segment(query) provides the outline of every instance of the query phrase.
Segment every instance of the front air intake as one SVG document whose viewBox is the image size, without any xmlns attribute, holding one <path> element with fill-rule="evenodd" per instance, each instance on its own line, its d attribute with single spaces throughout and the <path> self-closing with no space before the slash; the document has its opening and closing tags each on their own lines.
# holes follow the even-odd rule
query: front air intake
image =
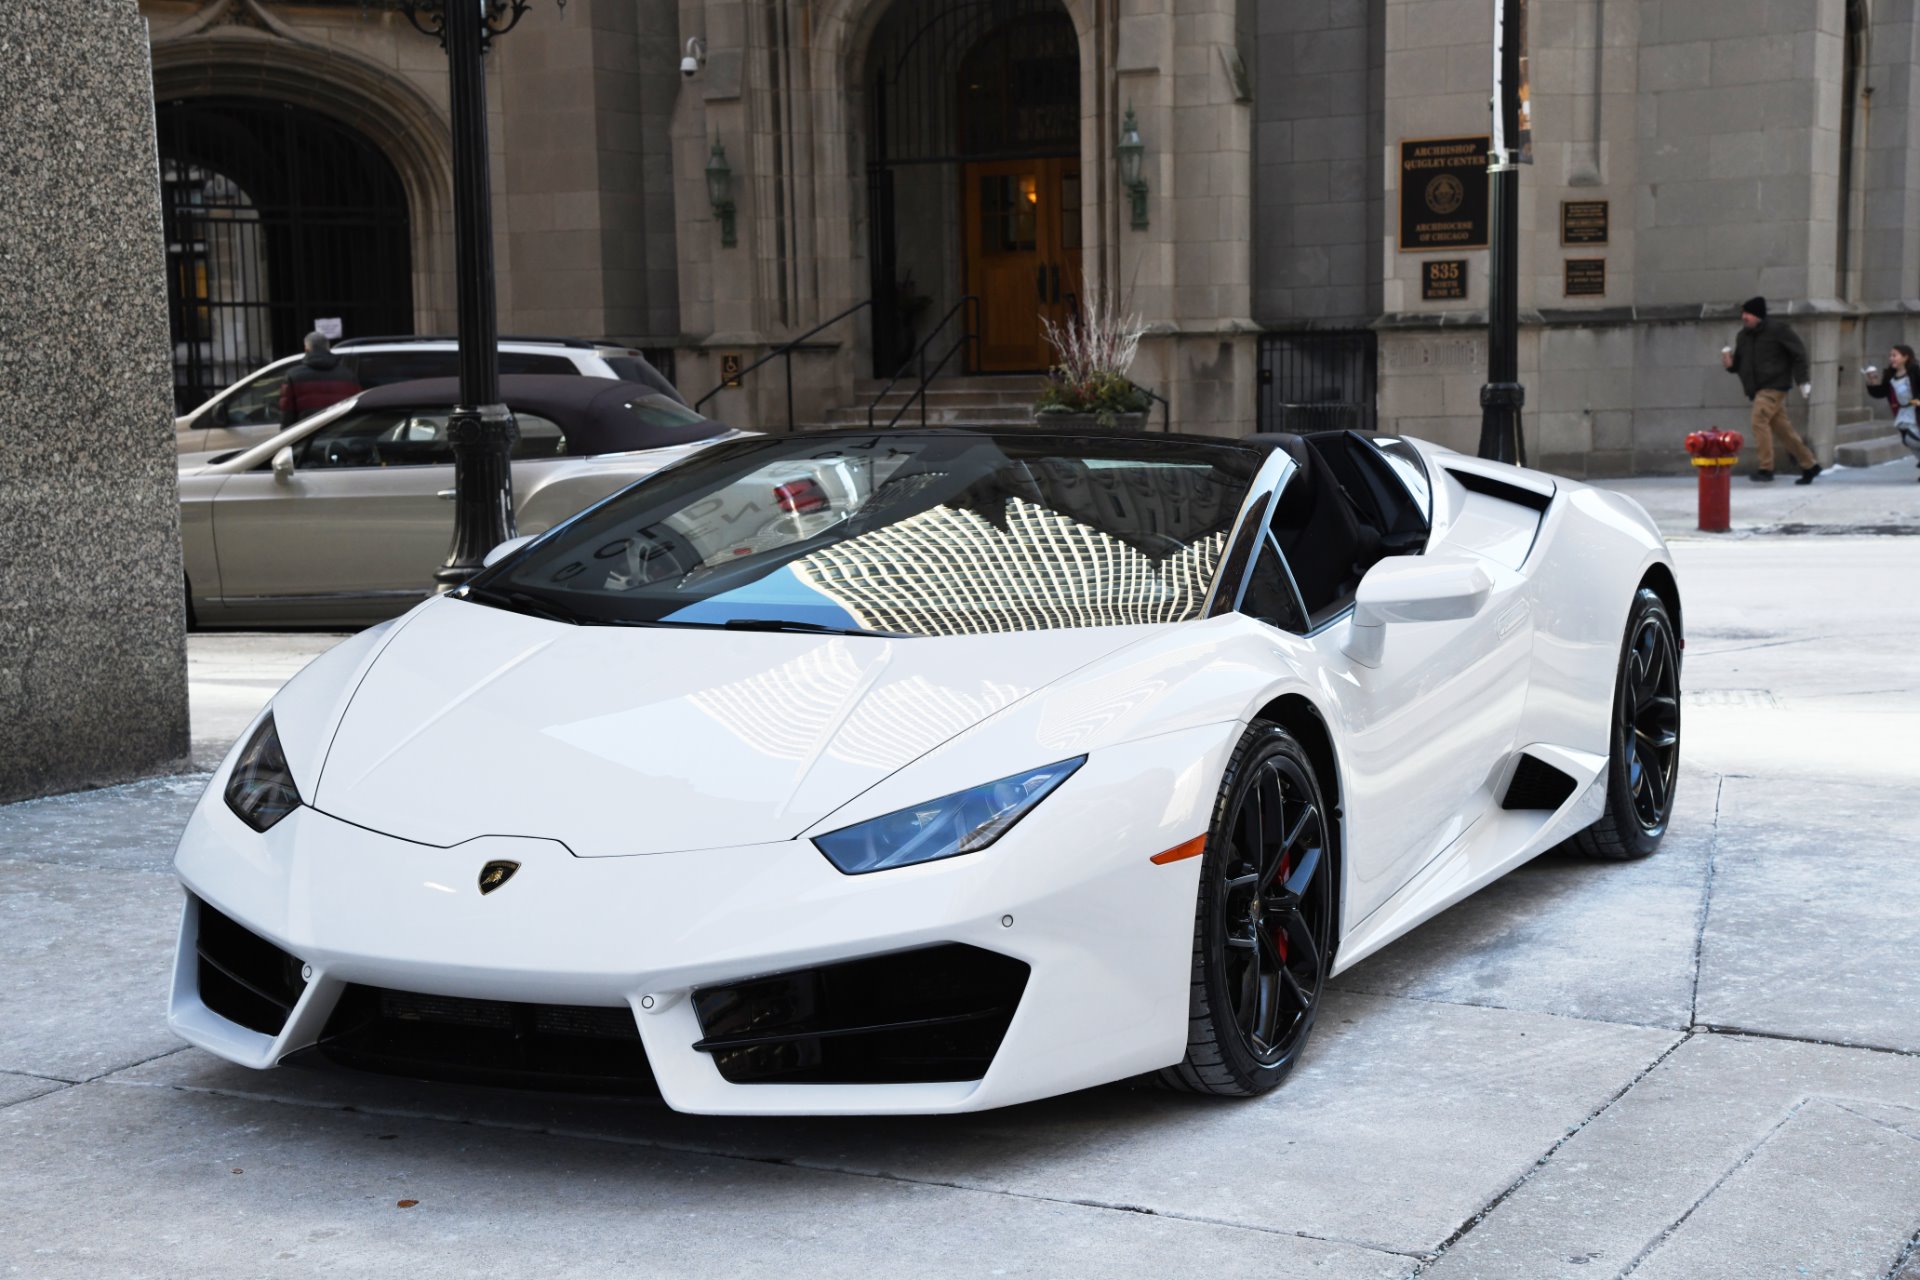
<svg viewBox="0 0 1920 1280">
<path fill-rule="evenodd" d="M 1577 785 L 1573 777 L 1531 755 L 1522 754 L 1502 803 L 1504 810 L 1557 810 L 1571 797 Z"/>
<path fill-rule="evenodd" d="M 630 1008 L 539 1004 L 443 996 L 355 985 L 345 989 L 318 1046 L 324 1056 L 357 1069 L 460 1082 L 626 1096 L 656 1097 L 659 1093 Z"/>
<path fill-rule="evenodd" d="M 979 1080 L 985 1074 L 1012 1020 L 1030 971 L 1027 963 L 969 945 L 945 945 L 803 969 L 695 991 L 693 1002 L 704 1036 L 693 1048 L 711 1054 L 722 1077 L 731 1083 L 881 1084 Z"/>
<path fill-rule="evenodd" d="M 200 1001 L 214 1013 L 252 1031 L 269 1036 L 279 1035 L 306 985 L 299 960 L 235 922 L 204 901 L 197 899 L 196 947 Z"/>
</svg>

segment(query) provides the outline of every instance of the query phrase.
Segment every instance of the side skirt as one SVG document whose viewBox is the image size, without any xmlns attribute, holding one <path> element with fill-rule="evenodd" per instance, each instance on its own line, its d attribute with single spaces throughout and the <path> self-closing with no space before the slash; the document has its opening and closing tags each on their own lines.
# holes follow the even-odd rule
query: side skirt
<svg viewBox="0 0 1920 1280">
<path fill-rule="evenodd" d="M 1483 815 L 1415 875 L 1401 889 L 1358 924 L 1342 939 L 1331 974 L 1337 975 L 1478 890 L 1595 822 L 1604 810 L 1607 757 L 1551 744 L 1531 744 L 1514 753 L 1488 786 L 1475 794 Z M 1573 777 L 1578 785 L 1557 810 L 1504 810 L 1498 804 L 1522 755 L 1531 755 Z"/>
</svg>

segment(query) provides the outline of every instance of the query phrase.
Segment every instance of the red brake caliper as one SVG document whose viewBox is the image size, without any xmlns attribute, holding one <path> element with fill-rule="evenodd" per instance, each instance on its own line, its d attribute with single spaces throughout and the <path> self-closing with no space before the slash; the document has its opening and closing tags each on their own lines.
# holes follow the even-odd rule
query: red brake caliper
<svg viewBox="0 0 1920 1280">
<path fill-rule="evenodd" d="M 1289 960 L 1289 942 L 1284 923 L 1275 931 L 1274 939 L 1279 958 L 1284 965 Z M 1280 872 L 1278 878 L 1279 886 L 1282 892 L 1291 873 L 1290 855 L 1283 850 Z"/>
</svg>

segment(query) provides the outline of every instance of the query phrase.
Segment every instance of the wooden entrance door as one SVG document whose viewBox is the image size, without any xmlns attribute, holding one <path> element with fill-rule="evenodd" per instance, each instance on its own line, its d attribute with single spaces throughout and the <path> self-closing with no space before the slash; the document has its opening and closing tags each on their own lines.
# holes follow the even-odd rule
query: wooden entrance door
<svg viewBox="0 0 1920 1280">
<path fill-rule="evenodd" d="M 977 162 L 964 165 L 963 182 L 968 291 L 980 298 L 978 367 L 981 372 L 1024 372 L 1044 369 L 1054 361 L 1041 324 L 1043 318 L 1061 324 L 1078 310 L 1081 287 L 1080 167 L 1078 159 L 1041 158 L 1028 160 Z"/>
</svg>

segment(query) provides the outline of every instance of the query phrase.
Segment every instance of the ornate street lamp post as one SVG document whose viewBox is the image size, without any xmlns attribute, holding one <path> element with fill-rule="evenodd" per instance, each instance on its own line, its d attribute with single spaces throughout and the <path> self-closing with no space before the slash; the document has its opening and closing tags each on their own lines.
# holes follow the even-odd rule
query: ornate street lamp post
<svg viewBox="0 0 1920 1280">
<path fill-rule="evenodd" d="M 1481 392 L 1483 418 L 1478 456 L 1505 462 L 1525 463 L 1521 425 L 1526 392 L 1518 377 L 1519 179 L 1519 165 L 1532 163 L 1530 105 L 1527 57 L 1527 0 L 1494 0 L 1494 68 L 1493 127 L 1489 161 L 1490 207 L 1489 377 Z"/>
<path fill-rule="evenodd" d="M 509 409 L 500 402 L 487 131 L 484 56 L 494 39 L 510 31 L 529 8 L 528 0 L 400 0 L 400 7 L 417 30 L 438 38 L 448 57 L 452 130 L 459 368 L 459 399 L 448 424 L 455 474 L 455 528 L 448 558 L 434 576 L 444 589 L 460 584 L 478 570 L 488 550 L 515 535 L 510 458 L 518 430 Z"/>
</svg>

